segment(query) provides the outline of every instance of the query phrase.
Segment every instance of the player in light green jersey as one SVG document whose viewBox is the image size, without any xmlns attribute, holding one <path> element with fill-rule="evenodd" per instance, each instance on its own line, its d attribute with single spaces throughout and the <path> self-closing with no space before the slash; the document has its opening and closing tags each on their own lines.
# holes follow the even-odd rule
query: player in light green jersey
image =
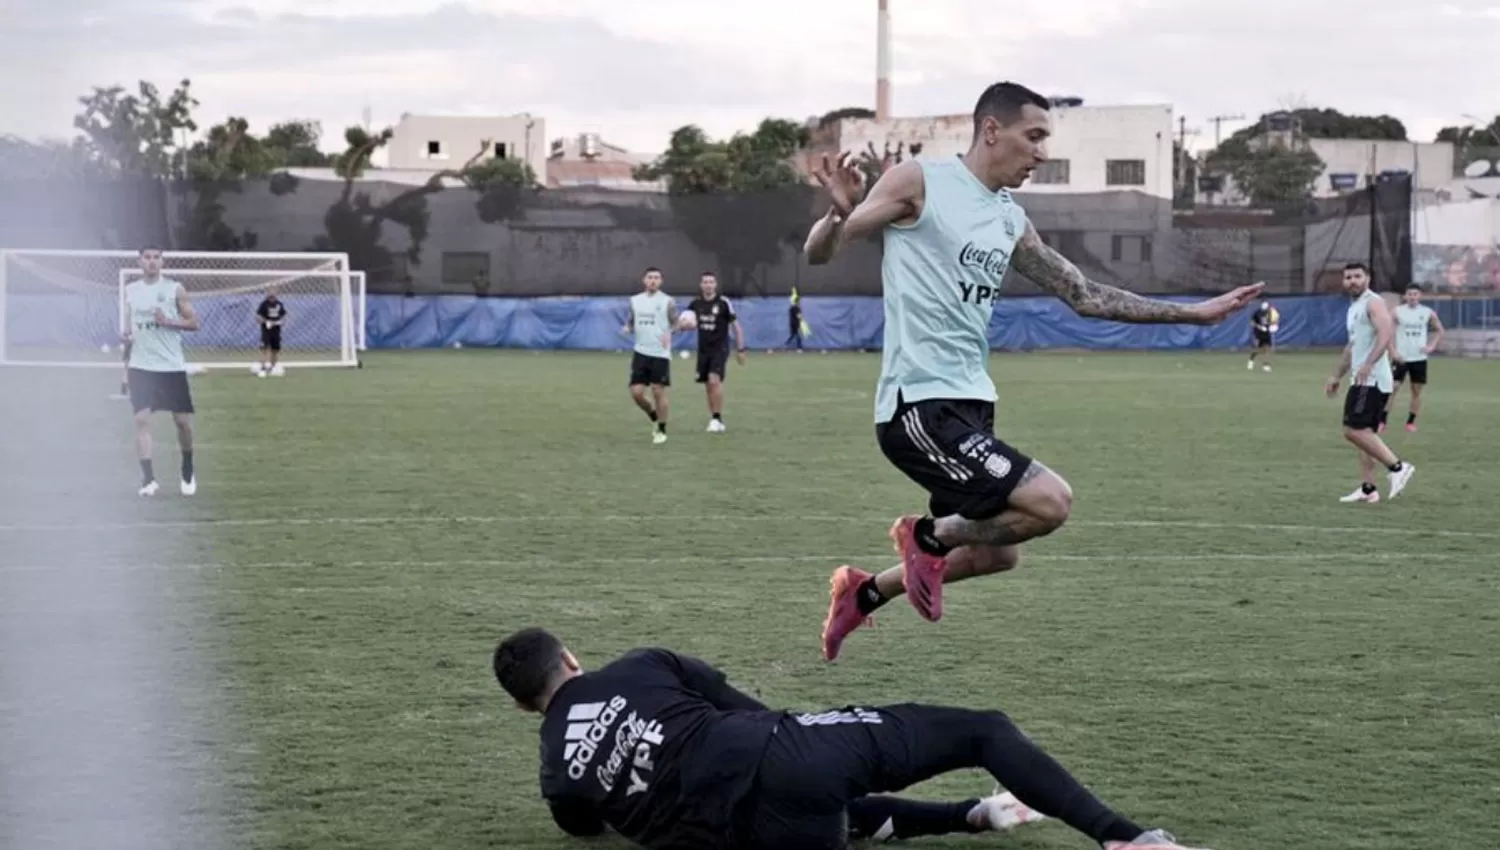
<svg viewBox="0 0 1500 850">
<path fill-rule="evenodd" d="M 1444 335 L 1444 327 L 1433 309 L 1421 303 L 1423 292 L 1419 285 L 1413 284 L 1404 292 L 1403 303 L 1393 311 L 1395 327 L 1395 357 L 1393 375 L 1394 387 L 1381 418 L 1381 431 L 1385 429 L 1389 412 L 1402 385 L 1409 377 L 1411 384 L 1411 393 L 1406 430 L 1414 433 L 1417 429 L 1416 419 L 1421 409 L 1422 395 L 1428 380 L 1428 358 L 1440 345 Z"/>
</svg>

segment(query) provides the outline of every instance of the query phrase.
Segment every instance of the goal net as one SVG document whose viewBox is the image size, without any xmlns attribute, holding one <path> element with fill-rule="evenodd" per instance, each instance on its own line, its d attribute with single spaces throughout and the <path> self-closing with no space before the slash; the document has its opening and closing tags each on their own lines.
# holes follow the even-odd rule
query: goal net
<svg viewBox="0 0 1500 850">
<path fill-rule="evenodd" d="M 252 367 L 259 362 L 260 332 L 254 312 L 266 294 L 274 290 L 287 309 L 280 362 L 291 367 L 359 365 L 358 351 L 365 349 L 365 282 L 363 273 L 350 271 L 346 254 L 306 253 L 165 252 L 163 275 L 184 285 L 200 319 L 200 330 L 182 335 L 191 369 Z M 134 251 L 18 251 L 0 251 L 0 364 L 21 365 L 119 367 L 121 338 L 125 325 L 124 287 L 141 276 Z"/>
</svg>

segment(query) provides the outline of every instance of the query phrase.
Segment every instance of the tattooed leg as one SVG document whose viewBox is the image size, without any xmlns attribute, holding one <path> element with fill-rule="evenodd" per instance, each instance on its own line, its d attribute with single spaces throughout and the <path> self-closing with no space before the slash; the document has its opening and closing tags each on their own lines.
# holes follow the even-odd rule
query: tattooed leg
<svg viewBox="0 0 1500 850">
<path fill-rule="evenodd" d="M 1039 462 L 1033 461 L 1022 476 L 1009 501 L 1008 509 L 995 517 L 981 520 L 972 520 L 956 515 L 936 518 L 934 525 L 935 536 L 945 545 L 959 547 L 979 545 L 990 546 L 1009 546 L 1052 533 L 1066 522 L 1071 509 L 1072 491 L 1064 480 Z"/>
</svg>

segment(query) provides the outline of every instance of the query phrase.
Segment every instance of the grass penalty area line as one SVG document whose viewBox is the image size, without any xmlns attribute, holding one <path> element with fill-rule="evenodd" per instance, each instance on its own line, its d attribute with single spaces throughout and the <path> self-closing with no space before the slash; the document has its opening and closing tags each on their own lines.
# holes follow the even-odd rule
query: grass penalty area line
<svg viewBox="0 0 1500 850">
<path fill-rule="evenodd" d="M 890 522 L 893 515 L 773 514 L 682 514 L 547 514 L 541 515 L 469 515 L 272 517 L 252 518 L 210 518 L 100 523 L 54 524 L 0 524 L 0 533 L 52 533 L 209 528 L 329 526 L 338 525 L 369 526 L 392 525 L 487 524 L 569 522 L 637 523 L 644 521 L 719 523 L 784 522 Z M 1453 529 L 1426 529 L 1409 527 L 1324 525 L 1180 520 L 1073 520 L 1069 527 L 1267 531 L 1291 533 L 1366 534 L 1492 540 L 1500 540 L 1500 532 Z"/>
</svg>

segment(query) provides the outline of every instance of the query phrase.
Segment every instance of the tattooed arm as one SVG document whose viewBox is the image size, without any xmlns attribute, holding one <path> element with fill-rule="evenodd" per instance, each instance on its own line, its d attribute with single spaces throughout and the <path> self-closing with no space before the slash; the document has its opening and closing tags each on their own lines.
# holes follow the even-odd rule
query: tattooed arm
<svg viewBox="0 0 1500 850">
<path fill-rule="evenodd" d="M 1029 221 L 1025 232 L 1015 252 L 1012 263 L 1015 269 L 1046 291 L 1066 302 L 1078 315 L 1127 323 L 1216 324 L 1252 301 L 1261 291 L 1263 284 L 1241 287 L 1212 300 L 1189 304 L 1152 299 L 1091 280 L 1059 253 L 1045 244 Z"/>
</svg>

